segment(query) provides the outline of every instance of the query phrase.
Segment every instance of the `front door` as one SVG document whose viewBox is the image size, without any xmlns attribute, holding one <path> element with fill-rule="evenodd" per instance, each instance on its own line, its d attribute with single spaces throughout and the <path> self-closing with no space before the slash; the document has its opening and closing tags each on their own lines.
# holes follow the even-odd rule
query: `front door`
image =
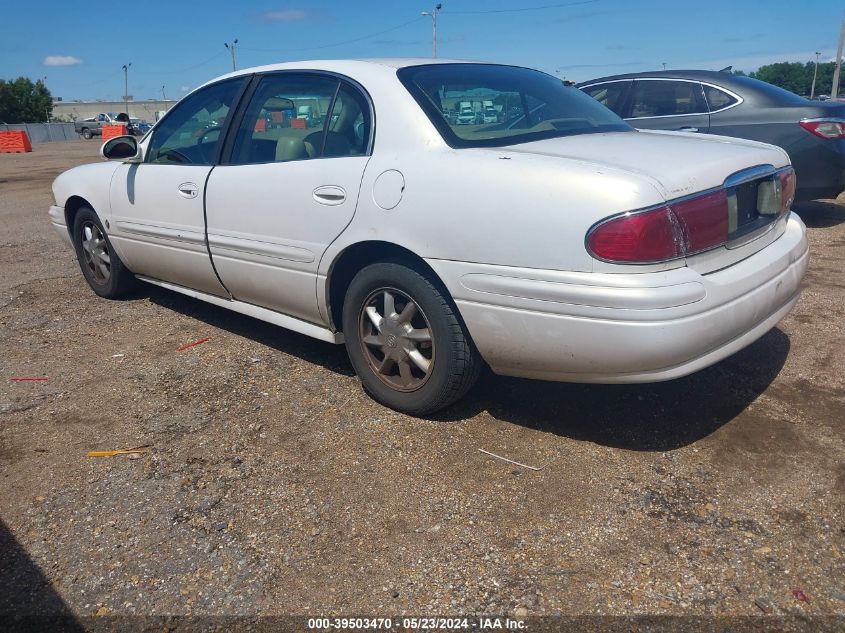
<svg viewBox="0 0 845 633">
<path fill-rule="evenodd" d="M 226 119 L 245 79 L 239 78 L 218 83 L 203 89 L 176 105 L 159 124 L 146 144 L 144 163 L 119 165 L 112 180 L 110 191 L 111 214 L 110 238 L 129 268 L 137 274 L 171 282 L 208 293 L 225 296 L 226 291 L 215 275 L 205 241 L 204 192 L 208 177 L 217 159 Z"/>
<path fill-rule="evenodd" d="M 369 102 L 356 87 L 332 75 L 297 72 L 282 72 L 263 75 L 245 109 L 230 151 L 210 175 L 207 190 L 207 229 L 209 246 L 218 275 L 235 299 L 272 309 L 310 322 L 322 322 L 317 305 L 317 269 L 322 254 L 353 218 L 364 168 L 369 160 L 372 116 Z"/>
</svg>

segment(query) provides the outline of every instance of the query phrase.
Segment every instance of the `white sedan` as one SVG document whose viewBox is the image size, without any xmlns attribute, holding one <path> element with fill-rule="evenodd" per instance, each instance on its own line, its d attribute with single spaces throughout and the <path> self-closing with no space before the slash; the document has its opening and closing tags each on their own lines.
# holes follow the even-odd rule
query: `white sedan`
<svg viewBox="0 0 845 633">
<path fill-rule="evenodd" d="M 790 209 L 796 182 L 787 154 L 777 147 L 733 138 L 635 130 L 581 91 L 539 71 L 504 65 L 421 60 L 299 62 L 247 69 L 213 80 L 185 97 L 140 141 L 125 136 L 106 142 L 101 153 L 110 161 L 76 167 L 56 178 L 50 221 L 76 251 L 85 278 L 98 295 L 117 298 L 139 279 L 333 343 L 343 343 L 366 391 L 387 406 L 416 415 L 429 414 L 457 400 L 471 387 L 484 360 L 498 374 L 574 382 L 627 383 L 667 380 L 697 371 L 739 350 L 770 330 L 796 303 L 808 253 L 804 224 Z M 460 126 L 447 115 L 463 102 L 490 101 L 503 115 L 498 122 Z"/>
</svg>

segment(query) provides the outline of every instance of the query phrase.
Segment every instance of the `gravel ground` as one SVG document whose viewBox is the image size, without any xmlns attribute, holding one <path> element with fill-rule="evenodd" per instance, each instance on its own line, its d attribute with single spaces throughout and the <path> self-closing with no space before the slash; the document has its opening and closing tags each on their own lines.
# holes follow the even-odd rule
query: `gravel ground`
<svg viewBox="0 0 845 633">
<path fill-rule="evenodd" d="M 52 178 L 73 165 L 96 161 L 98 142 L 38 145 L 32 154 L 0 155 L 0 486 L 0 614 L 69 612 L 78 617 L 113 615 L 448 615 L 489 613 L 516 615 L 828 616 L 828 625 L 845 627 L 845 332 L 845 198 L 800 206 L 811 240 L 811 261 L 801 302 L 776 328 L 742 352 L 688 378 L 646 386 L 586 386 L 527 381 L 486 375 L 465 400 L 436 419 L 418 420 L 384 409 L 363 394 L 343 350 L 149 285 L 132 300 L 100 300 L 87 288 L 71 250 L 54 235 L 47 218 Z M 89 458 L 86 451 L 151 446 L 139 457 Z M 489 457 L 480 448 L 541 469 L 536 472 Z M 211 340 L 178 353 L 177 347 L 207 337 Z M 14 376 L 48 377 L 46 381 L 14 382 Z"/>
</svg>

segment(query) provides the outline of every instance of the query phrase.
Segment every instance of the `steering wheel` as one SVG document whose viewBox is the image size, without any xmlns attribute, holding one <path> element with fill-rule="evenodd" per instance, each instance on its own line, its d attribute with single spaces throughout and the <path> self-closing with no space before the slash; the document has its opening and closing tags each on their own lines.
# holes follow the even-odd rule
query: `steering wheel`
<svg viewBox="0 0 845 633">
<path fill-rule="evenodd" d="M 184 154 L 174 149 L 167 148 L 160 151 L 159 154 L 160 157 L 164 157 L 167 161 L 182 163 L 192 163 L 191 159 Z"/>
<path fill-rule="evenodd" d="M 215 126 L 205 130 L 199 138 L 197 142 L 198 146 L 202 144 L 205 138 L 209 133 L 222 130 L 222 126 Z"/>
</svg>

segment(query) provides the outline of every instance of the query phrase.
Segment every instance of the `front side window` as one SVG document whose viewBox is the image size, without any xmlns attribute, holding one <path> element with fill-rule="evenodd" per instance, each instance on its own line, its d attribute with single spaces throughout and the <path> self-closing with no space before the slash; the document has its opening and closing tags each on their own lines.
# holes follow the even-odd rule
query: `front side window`
<svg viewBox="0 0 845 633">
<path fill-rule="evenodd" d="M 217 83 L 191 95 L 176 105 L 156 127 L 150 143 L 146 162 L 160 164 L 212 165 L 216 159 L 226 119 L 233 107 L 244 79 L 242 77 Z"/>
<path fill-rule="evenodd" d="M 716 87 L 705 85 L 704 88 L 705 95 L 709 109 L 712 112 L 718 111 L 737 103 L 737 99 L 728 93 Z"/>
<path fill-rule="evenodd" d="M 484 64 L 437 64 L 407 67 L 398 71 L 398 77 L 423 109 L 446 141 L 453 147 L 474 147 L 501 146 L 569 135 L 632 130 L 623 120 L 577 88 L 565 85 L 561 80 L 541 72 L 524 68 Z"/>
<path fill-rule="evenodd" d="M 695 82 L 663 80 L 640 80 L 635 82 L 632 97 L 632 106 L 631 117 L 643 117 L 674 116 L 692 114 L 707 114 L 706 107 L 703 103 L 701 84 Z"/>
<path fill-rule="evenodd" d="M 369 136 L 370 112 L 367 103 L 358 91 L 335 77 L 300 73 L 280 73 L 262 78 L 246 110 L 235 139 L 228 164 L 242 164 L 290 161 L 324 157 L 354 156 L 366 153 Z"/>
<path fill-rule="evenodd" d="M 624 96 L 630 81 L 615 81 L 586 87 L 581 90 L 620 116 L 624 116 L 623 110 L 624 106 Z"/>
</svg>

